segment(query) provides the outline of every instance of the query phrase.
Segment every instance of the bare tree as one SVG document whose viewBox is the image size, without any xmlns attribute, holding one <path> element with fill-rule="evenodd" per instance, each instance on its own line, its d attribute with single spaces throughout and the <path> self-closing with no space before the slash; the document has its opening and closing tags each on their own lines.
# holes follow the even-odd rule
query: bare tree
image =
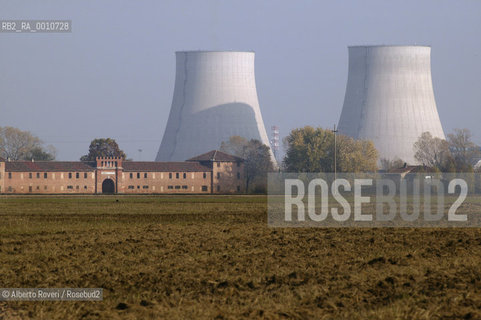
<svg viewBox="0 0 481 320">
<path fill-rule="evenodd" d="M 397 157 L 393 159 L 381 158 L 380 160 L 381 168 L 384 170 L 388 171 L 392 169 L 396 169 L 401 168 L 407 163 Z"/>
<path fill-rule="evenodd" d="M 433 137 L 430 132 L 424 132 L 414 144 L 415 159 L 424 165 L 435 168 L 441 169 L 450 156 L 449 146 L 447 141 L 437 137 Z"/>
<path fill-rule="evenodd" d="M 471 140 L 472 135 L 469 129 L 454 129 L 454 133 L 448 134 L 447 140 L 449 144 L 449 148 L 452 155 L 458 166 L 471 166 L 480 156 L 480 151 L 479 147 Z"/>
<path fill-rule="evenodd" d="M 43 160 L 53 160 L 55 157 L 55 151 L 53 147 L 49 146 L 49 150 L 45 150 L 42 145 L 42 141 L 28 131 L 23 131 L 19 129 L 11 127 L 0 127 L 0 156 L 6 159 L 17 160 L 28 160 L 32 159 Z M 36 156 L 41 156 L 41 159 L 37 159 Z"/>
</svg>

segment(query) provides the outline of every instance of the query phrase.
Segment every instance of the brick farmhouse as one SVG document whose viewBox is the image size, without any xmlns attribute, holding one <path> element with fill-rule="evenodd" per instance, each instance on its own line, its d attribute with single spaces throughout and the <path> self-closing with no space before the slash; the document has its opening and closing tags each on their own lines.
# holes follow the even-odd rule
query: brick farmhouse
<svg viewBox="0 0 481 320">
<path fill-rule="evenodd" d="M 243 159 L 218 151 L 214 150 L 182 162 L 150 162 L 128 161 L 115 157 L 98 157 L 95 162 L 36 161 L 10 161 L 0 158 L 0 193 L 13 194 L 88 194 L 111 193 L 130 194 L 151 193 L 193 193 L 197 194 L 226 193 L 243 193 L 245 188 Z"/>
</svg>

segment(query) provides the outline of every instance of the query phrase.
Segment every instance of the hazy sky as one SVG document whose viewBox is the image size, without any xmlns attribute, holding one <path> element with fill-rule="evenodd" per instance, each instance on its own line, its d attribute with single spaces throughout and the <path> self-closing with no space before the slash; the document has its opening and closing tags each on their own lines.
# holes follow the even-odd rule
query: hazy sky
<svg viewBox="0 0 481 320">
<path fill-rule="evenodd" d="M 184 0 L 162 1 L 96 1 L 0 0 L 0 19 L 72 19 L 72 34 L 16 34 L 0 33 L 0 126 L 12 126 L 30 131 L 57 148 L 59 160 L 76 160 L 87 152 L 90 141 L 97 137 L 111 137 L 116 139 L 129 156 L 135 159 L 153 160 L 160 144 L 170 109 L 175 75 L 175 50 L 254 50 L 256 54 L 256 80 L 261 109 L 269 137 L 271 124 L 279 125 L 282 138 L 292 129 L 306 125 L 329 127 L 338 122 L 342 107 L 347 79 L 348 57 L 347 46 L 370 44 L 420 44 L 432 46 L 432 72 L 435 95 L 441 120 L 446 134 L 454 128 L 470 128 L 477 143 L 481 145 L 481 0 L 385 1 L 259 1 Z"/>
</svg>

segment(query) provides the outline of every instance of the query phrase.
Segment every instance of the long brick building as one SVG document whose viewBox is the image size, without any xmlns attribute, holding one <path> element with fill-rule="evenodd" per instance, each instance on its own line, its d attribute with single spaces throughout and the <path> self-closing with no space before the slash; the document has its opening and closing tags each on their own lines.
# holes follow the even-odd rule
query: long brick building
<svg viewBox="0 0 481 320">
<path fill-rule="evenodd" d="M 193 193 L 197 194 L 222 193 L 243 193 L 245 188 L 243 159 L 218 151 L 214 150 L 182 162 L 148 162 L 128 161 L 114 157 L 98 157 L 95 162 L 36 161 L 10 161 L 0 158 L 0 193 L 15 194 L 41 193 L 46 194 L 88 194 L 111 193 L 136 194 L 143 193 Z"/>
</svg>

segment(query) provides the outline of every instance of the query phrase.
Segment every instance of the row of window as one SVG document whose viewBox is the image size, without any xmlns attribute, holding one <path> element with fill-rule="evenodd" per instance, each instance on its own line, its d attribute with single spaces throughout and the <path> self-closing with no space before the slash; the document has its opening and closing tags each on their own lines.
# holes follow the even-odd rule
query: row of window
<svg viewBox="0 0 481 320">
<path fill-rule="evenodd" d="M 39 172 L 36 173 L 36 178 L 39 179 L 41 178 L 41 173 Z M 48 173 L 46 172 L 43 173 L 43 178 L 46 179 L 48 178 Z M 79 179 L 80 177 L 80 173 L 76 172 L 75 175 L 76 179 Z M 73 178 L 73 173 L 68 173 L 68 178 L 71 179 Z M 84 180 L 88 178 L 88 173 L 84 173 L 83 176 Z M 8 172 L 8 178 L 11 179 L 12 179 L 12 172 Z M 29 179 L 33 179 L 33 173 L 30 172 L 29 175 Z"/>
<path fill-rule="evenodd" d="M 73 190 L 75 186 L 69 185 L 68 184 L 67 189 Z M 33 192 L 34 189 L 33 186 L 29 186 L 29 192 Z M 14 189 L 10 186 L 6 189 L 10 192 L 14 191 L 12 190 Z M 48 186 L 46 184 L 44 187 L 43 185 L 43 190 L 48 190 Z M 35 190 L 41 190 L 40 186 L 36 186 Z M 76 188 L 78 191 L 80 188 L 80 186 L 77 185 Z M 86 190 L 89 188 L 86 186 L 84 186 L 84 189 Z"/>
<path fill-rule="evenodd" d="M 180 185 L 173 186 L 169 185 L 171 186 L 168 186 L 168 189 L 172 190 L 173 189 L 182 189 L 180 188 L 184 189 L 188 189 L 188 186 L 187 185 L 179 186 Z"/>
<path fill-rule="evenodd" d="M 174 190 L 173 189 L 177 190 L 182 189 L 187 190 L 189 186 L 185 185 L 181 186 L 177 185 L 178 186 L 171 186 L 166 187 L 170 190 Z M 204 193 L 208 191 L 208 187 L 206 186 L 202 186 L 201 189 Z M 68 190 L 73 190 L 75 186 L 69 185 L 67 187 Z M 129 184 L 128 189 L 135 189 L 135 186 Z M 13 190 L 11 186 L 7 187 L 8 192 L 12 192 Z M 141 187 L 143 188 L 142 189 L 149 189 L 149 185 L 145 185 Z M 33 187 L 29 185 L 29 192 L 33 192 Z M 80 186 L 77 185 L 75 188 L 76 190 L 80 190 Z M 48 186 L 46 185 L 45 184 L 44 189 L 44 190 L 48 190 Z M 89 188 L 85 185 L 82 189 L 86 190 Z M 219 193 L 220 189 L 220 187 L 218 184 L 217 186 L 217 190 Z M 237 186 L 237 192 L 240 192 L 240 186 Z M 36 190 L 40 190 L 40 186 L 36 186 Z M 137 185 L 137 189 L 140 189 L 140 185 Z"/>
<path fill-rule="evenodd" d="M 48 173 L 46 172 L 44 173 L 43 174 L 43 178 L 46 179 L 48 178 Z M 68 173 L 68 178 L 71 179 L 73 178 L 73 173 L 69 172 L 71 173 Z M 78 179 L 80 178 L 80 173 L 76 172 L 78 173 L 75 173 L 75 178 Z M 36 175 L 37 180 L 41 177 L 41 173 L 37 172 Z M 180 173 L 175 173 L 175 175 L 176 179 L 180 179 Z M 87 179 L 88 177 L 88 173 L 84 173 L 82 178 Z M 12 180 L 12 174 L 10 171 L 8 174 L 8 178 Z M 217 173 L 217 178 L 220 179 L 222 173 L 218 172 Z M 204 171 L 203 175 L 203 179 L 207 179 L 207 175 Z M 173 173 L 169 173 L 169 179 L 173 179 Z M 186 179 L 187 175 L 186 173 L 183 173 L 182 176 L 183 179 Z M 137 179 L 140 179 L 141 175 L 142 174 L 138 173 L 136 175 Z M 148 173 L 144 173 L 143 177 L 148 179 Z M 29 178 L 32 179 L 33 177 L 33 173 L 29 173 Z M 240 174 L 241 173 L 237 172 L 237 179 L 240 179 Z M 130 173 L 130 179 L 133 179 L 133 173 Z"/>
<path fill-rule="evenodd" d="M 217 172 L 217 179 L 220 179 L 221 177 L 221 173 L 219 172 Z M 240 179 L 241 177 L 239 172 L 237 172 L 237 179 Z"/>
<path fill-rule="evenodd" d="M 176 189 L 177 190 L 182 189 L 187 190 L 188 188 L 188 186 L 186 185 L 181 185 L 183 186 L 178 185 L 174 186 L 170 185 L 166 188 L 170 190 Z M 206 186 L 202 186 L 202 191 L 208 191 L 208 187 Z M 135 189 L 135 186 L 129 184 L 128 189 Z M 149 186 L 147 185 L 145 185 L 141 188 L 145 189 L 149 189 Z M 140 187 L 141 186 L 137 185 L 137 189 L 140 189 Z"/>
<path fill-rule="evenodd" d="M 180 173 L 175 173 L 175 177 L 176 179 L 180 179 Z M 182 179 L 186 179 L 187 177 L 187 173 L 182 173 Z M 139 179 L 141 178 L 141 173 L 136 173 L 136 178 Z M 130 179 L 133 179 L 134 177 L 134 173 L 130 173 L 129 176 Z M 173 173 L 169 173 L 169 179 L 173 179 Z M 144 173 L 143 176 L 143 178 L 148 178 L 148 173 Z M 203 178 L 206 179 L 207 177 L 207 173 L 204 172 L 203 174 Z"/>
</svg>

